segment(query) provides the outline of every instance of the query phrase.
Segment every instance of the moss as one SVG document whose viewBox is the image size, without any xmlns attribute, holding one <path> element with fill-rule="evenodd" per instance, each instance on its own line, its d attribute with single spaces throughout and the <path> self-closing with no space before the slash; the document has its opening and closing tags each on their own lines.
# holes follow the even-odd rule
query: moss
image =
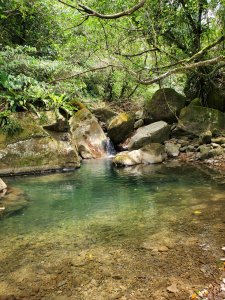
<svg viewBox="0 0 225 300">
<path fill-rule="evenodd" d="M 69 101 L 69 105 L 70 105 L 74 107 L 79 110 L 86 108 L 86 106 L 78 100 L 76 99 L 72 99 L 74 100 Z"/>
<path fill-rule="evenodd" d="M 198 106 L 189 106 L 183 109 L 182 109 L 179 120 L 178 126 L 183 129 L 187 131 L 195 134 L 199 136 L 200 135 L 208 130 L 211 130 L 214 134 L 216 133 L 220 133 L 225 132 L 225 114 L 217 110 L 210 108 Z"/>
</svg>

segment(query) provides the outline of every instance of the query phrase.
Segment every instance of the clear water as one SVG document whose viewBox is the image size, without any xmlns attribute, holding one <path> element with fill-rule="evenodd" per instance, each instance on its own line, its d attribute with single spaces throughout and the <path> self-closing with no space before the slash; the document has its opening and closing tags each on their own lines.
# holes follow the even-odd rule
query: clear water
<svg viewBox="0 0 225 300">
<path fill-rule="evenodd" d="M 114 255 L 118 249 L 123 250 L 127 253 L 141 249 L 143 244 L 150 243 L 153 248 L 165 245 L 172 249 L 178 245 L 186 245 L 192 250 L 193 238 L 196 247 L 208 247 L 214 252 L 220 249 L 224 241 L 224 236 L 219 232 L 224 230 L 224 218 L 225 198 L 223 181 L 214 179 L 203 171 L 193 167 L 169 165 L 140 166 L 133 168 L 115 169 L 112 165 L 110 160 L 97 160 L 84 162 L 81 168 L 71 173 L 57 174 L 35 177 L 20 177 L 7 179 L 7 184 L 22 188 L 27 194 L 30 199 L 30 204 L 22 213 L 0 220 L 0 237 L 1 241 L 0 258 L 0 276 L 4 278 L 0 284 L 0 295 L 6 293 L 20 293 L 20 283 L 15 284 L 15 280 L 33 280 L 31 274 L 35 274 L 34 267 L 42 263 L 53 265 L 58 264 L 63 259 L 71 259 L 71 252 L 79 261 L 90 256 L 90 260 L 98 255 L 109 264 L 115 259 Z M 111 258 L 105 258 L 105 251 L 114 253 Z M 133 257 L 129 257 L 130 268 L 129 272 L 132 272 Z M 87 291 L 86 297 L 83 293 L 80 299 L 91 299 Z M 95 299 L 101 299 L 99 292 Z M 108 299 L 104 293 L 102 299 Z M 130 294 L 128 299 L 135 299 Z M 70 287 L 71 293 L 74 293 L 74 289 Z M 5 280 L 5 272 L 9 277 Z"/>
</svg>

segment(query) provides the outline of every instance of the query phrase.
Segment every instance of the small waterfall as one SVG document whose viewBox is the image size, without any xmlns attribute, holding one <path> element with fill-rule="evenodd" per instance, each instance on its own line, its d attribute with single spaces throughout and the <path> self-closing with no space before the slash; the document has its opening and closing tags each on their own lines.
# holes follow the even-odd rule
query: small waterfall
<svg viewBox="0 0 225 300">
<path fill-rule="evenodd" d="M 104 147 L 106 152 L 109 157 L 115 156 L 116 155 L 116 151 L 112 142 L 108 137 L 105 141 Z"/>
</svg>

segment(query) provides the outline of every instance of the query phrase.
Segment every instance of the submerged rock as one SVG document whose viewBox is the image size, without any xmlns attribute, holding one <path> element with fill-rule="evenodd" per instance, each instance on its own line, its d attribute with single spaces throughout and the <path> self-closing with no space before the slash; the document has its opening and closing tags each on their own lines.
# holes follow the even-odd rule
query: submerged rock
<svg viewBox="0 0 225 300">
<path fill-rule="evenodd" d="M 186 98 L 182 95 L 178 93 L 173 89 L 169 88 L 162 88 L 164 89 L 160 89 L 151 97 L 153 98 L 147 101 L 146 102 L 144 106 L 144 118 L 146 123 L 150 123 L 158 121 L 165 121 L 171 124 L 172 123 L 177 121 L 177 117 L 179 116 L 180 110 L 184 107 L 186 102 Z"/>
<path fill-rule="evenodd" d="M 161 143 L 168 139 L 169 138 L 170 128 L 166 122 L 162 121 L 159 121 L 143 127 L 137 129 L 136 133 L 132 137 L 128 145 L 128 149 L 131 150 L 139 149 L 144 146 L 150 143 Z"/>
<path fill-rule="evenodd" d="M 0 199 L 0 218 L 4 216 L 8 216 L 18 212 L 22 210 L 28 206 L 29 204 L 29 200 L 27 196 L 21 189 L 17 188 L 9 188 L 7 191 L 7 192 L 4 197 Z"/>
<path fill-rule="evenodd" d="M 111 139 L 114 144 L 118 144 L 124 141 L 133 130 L 134 128 L 135 118 L 133 114 L 129 113 L 120 113 L 120 114 L 112 119 L 111 120 L 108 124 L 107 129 L 109 138 Z"/>
<path fill-rule="evenodd" d="M 161 163 L 166 157 L 165 149 L 164 146 L 158 143 L 151 143 L 137 150 L 121 152 L 122 153 L 117 154 L 113 161 L 113 163 L 117 166 L 130 166 L 140 164 L 152 164 Z"/>
<path fill-rule="evenodd" d="M 72 136 L 73 142 L 77 145 L 78 151 L 82 158 L 88 159 L 89 158 L 98 158 L 106 156 L 105 145 L 107 138 L 105 134 L 99 124 L 95 116 L 87 109 L 83 108 L 76 113 L 74 115 L 70 120 L 70 125 Z"/>
</svg>

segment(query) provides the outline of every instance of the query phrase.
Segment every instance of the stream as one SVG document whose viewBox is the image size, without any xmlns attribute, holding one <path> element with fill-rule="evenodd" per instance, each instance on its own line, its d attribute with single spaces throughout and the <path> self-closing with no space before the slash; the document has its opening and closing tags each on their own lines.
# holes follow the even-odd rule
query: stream
<svg viewBox="0 0 225 300">
<path fill-rule="evenodd" d="M 117 299 L 126 300 L 153 299 L 157 300 L 174 299 L 188 299 L 193 292 L 218 283 L 222 265 L 221 259 L 224 254 L 221 249 L 225 244 L 225 203 L 224 182 L 222 178 L 216 179 L 199 168 L 171 163 L 117 169 L 113 167 L 110 159 L 85 161 L 79 169 L 73 172 L 52 174 L 41 176 L 24 176 L 4 179 L 8 185 L 24 190 L 29 200 L 29 205 L 22 211 L 0 220 L 0 300 L 5 295 L 14 295 L 16 299 L 43 299 L 110 300 Z"/>
</svg>

